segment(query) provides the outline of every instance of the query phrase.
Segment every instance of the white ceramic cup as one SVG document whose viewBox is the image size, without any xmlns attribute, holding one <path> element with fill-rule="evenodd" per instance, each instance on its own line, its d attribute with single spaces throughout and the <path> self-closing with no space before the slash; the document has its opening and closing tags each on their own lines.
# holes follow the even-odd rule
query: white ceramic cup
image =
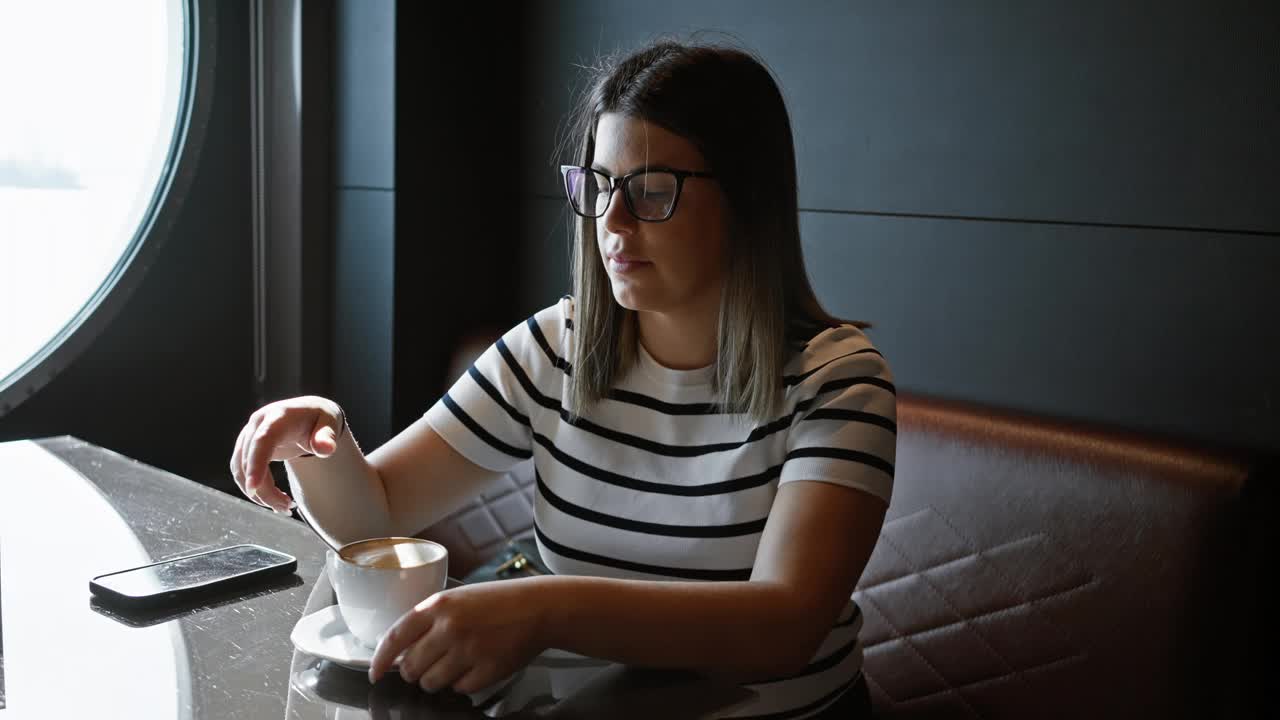
<svg viewBox="0 0 1280 720">
<path fill-rule="evenodd" d="M 328 550 L 327 571 L 337 597 L 339 611 L 346 625 L 358 642 L 368 648 L 374 648 L 383 634 L 405 613 L 423 600 L 446 587 L 448 566 L 448 549 L 437 543 L 416 538 L 374 538 L 343 545 L 339 554 Z M 396 541 L 395 552 L 404 567 L 386 568 L 358 564 L 349 558 L 370 544 Z"/>
</svg>

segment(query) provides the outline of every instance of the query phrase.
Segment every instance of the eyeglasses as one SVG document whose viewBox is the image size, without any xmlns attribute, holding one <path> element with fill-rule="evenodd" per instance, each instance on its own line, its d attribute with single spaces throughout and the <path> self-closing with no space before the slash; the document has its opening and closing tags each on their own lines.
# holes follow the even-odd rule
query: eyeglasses
<svg viewBox="0 0 1280 720">
<path fill-rule="evenodd" d="M 611 201 L 614 191 L 621 187 L 625 203 L 631 214 L 639 220 L 647 222 L 662 222 L 670 219 L 675 210 L 685 178 L 714 178 L 713 173 L 661 168 L 652 168 L 634 172 L 618 178 L 613 178 L 599 171 L 587 167 L 563 165 L 561 169 L 564 188 L 574 212 L 585 218 L 598 218 L 604 215 Z"/>
</svg>

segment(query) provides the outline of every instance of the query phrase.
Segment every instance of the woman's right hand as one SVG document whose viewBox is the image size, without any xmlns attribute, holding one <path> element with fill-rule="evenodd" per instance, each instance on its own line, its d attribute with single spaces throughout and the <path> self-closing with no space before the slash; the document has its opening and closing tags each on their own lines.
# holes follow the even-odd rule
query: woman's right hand
<svg viewBox="0 0 1280 720">
<path fill-rule="evenodd" d="M 318 396 L 303 396 L 270 403 L 254 412 L 240 432 L 230 462 L 231 471 L 239 488 L 250 499 L 274 510 L 287 513 L 294 505 L 292 499 L 276 486 L 269 469 L 269 462 L 295 458 L 309 453 L 324 458 L 335 452 L 344 421 L 342 410 L 335 402 Z"/>
</svg>

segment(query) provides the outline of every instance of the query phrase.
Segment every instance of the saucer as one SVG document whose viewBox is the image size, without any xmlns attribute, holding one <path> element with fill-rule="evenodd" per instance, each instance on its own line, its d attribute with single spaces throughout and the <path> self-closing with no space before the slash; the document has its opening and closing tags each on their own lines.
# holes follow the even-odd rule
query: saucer
<svg viewBox="0 0 1280 720">
<path fill-rule="evenodd" d="M 354 670 L 368 671 L 375 651 L 361 645 L 347 627 L 336 605 L 332 605 L 304 617 L 296 624 L 290 636 L 291 641 L 298 650 L 308 654 Z"/>
</svg>

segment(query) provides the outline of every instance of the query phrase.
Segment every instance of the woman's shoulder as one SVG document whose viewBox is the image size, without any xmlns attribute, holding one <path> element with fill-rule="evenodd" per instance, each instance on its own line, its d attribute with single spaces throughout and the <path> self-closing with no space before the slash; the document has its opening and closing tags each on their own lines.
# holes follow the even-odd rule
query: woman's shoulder
<svg viewBox="0 0 1280 720">
<path fill-rule="evenodd" d="M 574 304 L 574 299 L 572 295 L 567 294 L 560 297 L 555 305 L 549 307 L 543 310 L 558 319 L 564 332 L 569 332 L 573 330 Z"/>
<path fill-rule="evenodd" d="M 834 378 L 841 378 L 854 376 L 877 377 L 887 381 L 892 381 L 892 374 L 884 356 L 863 330 L 853 325 L 843 324 L 838 326 L 825 328 L 813 335 L 802 347 L 795 351 L 785 367 L 786 381 L 788 388 L 813 382 L 822 383 Z"/>
<path fill-rule="evenodd" d="M 536 325 L 543 335 L 557 347 L 566 342 L 573 329 L 573 316 L 574 304 L 572 295 L 563 295 L 557 302 L 538 311 L 528 322 L 532 325 Z"/>
<path fill-rule="evenodd" d="M 565 295 L 553 304 L 543 308 L 514 326 L 503 336 L 502 343 L 509 352 L 532 363 L 536 366 L 545 364 L 563 370 L 568 370 L 567 351 L 571 346 L 570 335 L 572 328 L 572 296 Z M 504 352 L 501 346 L 498 352 Z"/>
</svg>

